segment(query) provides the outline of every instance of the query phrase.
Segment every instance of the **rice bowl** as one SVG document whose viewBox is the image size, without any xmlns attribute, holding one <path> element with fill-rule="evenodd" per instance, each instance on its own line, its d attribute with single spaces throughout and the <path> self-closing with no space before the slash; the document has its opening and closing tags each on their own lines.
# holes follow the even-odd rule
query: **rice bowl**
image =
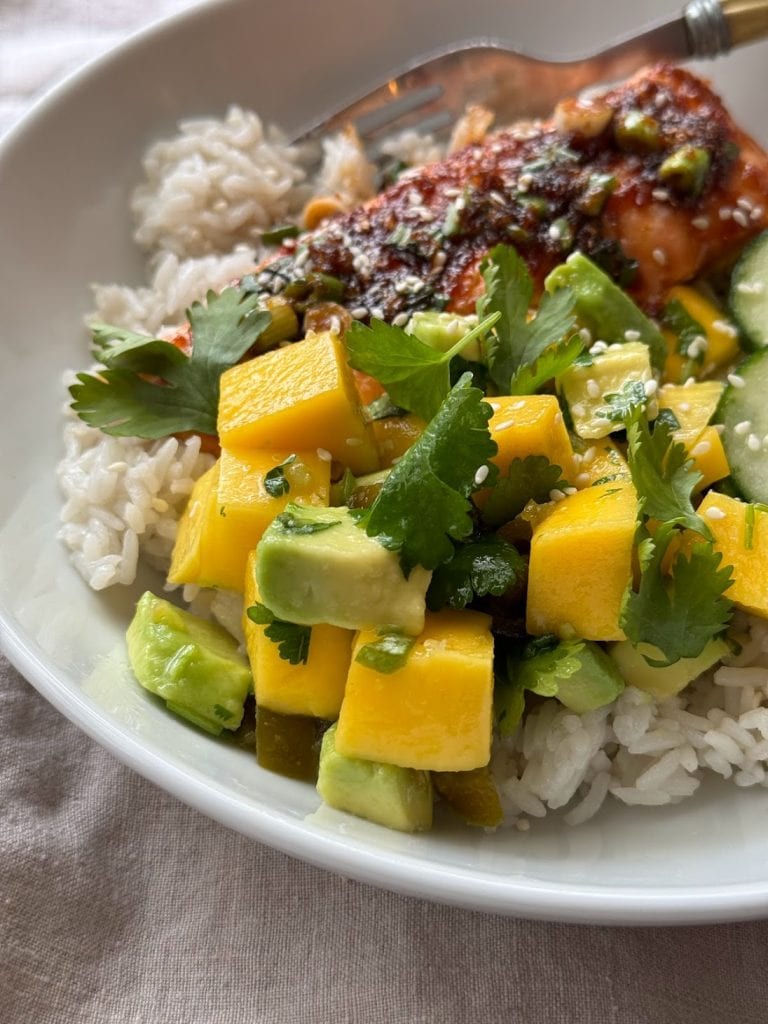
<svg viewBox="0 0 768 1024">
<path fill-rule="evenodd" d="M 606 741 L 609 729 L 622 731 L 622 735 L 628 744 L 646 744 L 646 752 L 655 741 L 657 756 L 654 761 L 654 765 L 660 768 L 656 775 L 646 779 L 642 785 L 634 785 L 638 792 L 662 791 L 664 781 L 672 778 L 671 791 L 676 791 L 674 795 L 683 795 L 682 790 L 686 788 L 683 776 L 692 774 L 686 765 L 693 764 L 689 750 L 683 748 L 687 745 L 696 749 L 694 737 L 698 736 L 702 737 L 712 730 L 707 728 L 702 721 L 693 722 L 685 718 L 683 713 L 690 710 L 686 708 L 669 708 L 669 715 L 662 716 L 663 720 L 654 720 L 642 706 L 638 715 L 638 708 L 632 706 L 632 701 L 626 700 L 629 705 L 616 712 L 610 725 L 598 715 L 590 723 L 589 734 L 582 743 L 580 738 L 570 744 L 575 748 L 584 748 L 583 759 L 596 743 L 598 750 Z M 724 760 L 720 762 L 721 774 L 725 774 L 728 770 L 724 765 L 736 766 L 739 770 L 743 770 L 742 765 L 752 769 L 753 763 L 749 756 L 738 754 L 729 743 L 719 743 L 719 749 L 707 741 L 699 749 L 709 754 L 720 753 Z M 739 686 L 734 689 L 732 681 L 728 687 L 721 686 L 717 692 L 722 691 L 722 702 L 731 702 L 722 708 L 726 717 L 732 717 L 749 712 L 741 703 L 743 695 Z M 582 813 L 586 813 L 597 801 L 607 781 L 600 771 L 599 761 L 592 768 L 593 773 L 589 779 L 591 801 L 589 806 L 583 809 Z M 734 743 L 743 751 L 749 746 L 759 748 L 761 736 L 758 724 L 759 718 L 746 720 L 753 723 L 746 727 L 753 742 L 751 745 L 740 733 L 739 738 L 731 737 Z M 163 309 L 154 315 L 159 316 L 161 322 L 171 320 L 180 306 L 189 301 L 188 297 L 193 289 L 192 284 L 186 296 L 176 300 L 175 307 L 172 299 L 164 299 Z M 534 802 L 543 798 L 535 792 L 533 787 L 531 793 L 524 793 L 518 789 L 518 807 L 524 811 L 523 803 L 527 803 L 529 808 L 527 814 L 537 816 L 538 805 Z M 163 501 L 168 501 L 168 494 L 172 492 L 173 480 L 164 479 L 156 489 L 150 491 L 151 496 Z M 241 273 L 242 264 L 237 264 L 234 257 L 226 273 L 226 279 L 231 279 Z M 121 461 L 130 462 L 130 459 L 120 458 L 118 453 L 112 452 L 104 468 Z M 562 722 L 563 740 L 572 735 L 569 731 L 573 723 Z M 518 854 L 513 854 L 507 865 L 515 864 L 519 866 Z M 747 685 L 753 687 L 760 681 L 754 676 L 750 676 L 750 681 Z M 762 637 L 757 634 L 753 637 L 758 648 L 762 643 Z M 742 903 L 739 913 L 749 913 L 746 904 Z M 573 860 L 570 868 L 564 868 L 565 874 L 574 870 L 575 864 Z M 542 833 L 545 844 L 553 840 L 545 838 L 552 833 Z M 370 834 L 363 829 L 355 835 L 365 836 Z M 663 758 L 671 752 L 675 755 L 664 762 Z M 180 477 L 182 491 L 184 486 L 184 480 L 192 477 Z M 549 799 L 557 803 L 558 797 L 553 795 Z M 643 896 L 638 895 L 638 907 L 642 902 Z M 391 850 L 393 863 L 398 859 Z M 83 437 L 83 447 L 87 447 L 87 439 Z M 677 731 L 680 741 L 676 741 L 674 735 Z M 705 799 L 704 807 L 709 807 L 709 802 Z M 226 799 L 222 806 L 222 812 L 227 804 Z M 639 776 L 635 775 L 635 783 L 639 782 Z M 463 900 L 467 899 L 466 894 L 459 897 Z M 672 726 L 670 722 L 676 722 L 678 726 Z M 167 458 L 167 451 L 161 458 Z M 509 755 L 514 756 L 515 751 L 511 751 Z M 553 912 L 560 915 L 560 909 Z M 69 364 L 74 365 L 70 356 Z M 596 754 L 592 754 L 589 760 L 593 759 Z M 510 799 L 514 800 L 514 796 L 510 793 Z M 584 842 L 588 842 L 586 832 Z M 410 891 L 414 891 L 414 882 Z M 552 877 L 557 878 L 556 871 Z M 366 844 L 367 839 L 361 839 Z M 120 301 L 125 301 L 124 296 Z"/>
</svg>

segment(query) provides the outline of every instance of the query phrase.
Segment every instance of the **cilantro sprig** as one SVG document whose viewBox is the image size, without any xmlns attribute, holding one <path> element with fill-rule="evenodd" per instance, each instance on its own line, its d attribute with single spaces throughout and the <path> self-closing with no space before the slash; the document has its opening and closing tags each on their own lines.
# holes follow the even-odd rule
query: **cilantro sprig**
<svg viewBox="0 0 768 1024">
<path fill-rule="evenodd" d="M 522 512 L 526 505 L 531 500 L 539 504 L 549 501 L 551 490 L 566 488 L 568 484 L 563 478 L 561 467 L 549 462 L 546 456 L 530 455 L 522 459 L 516 458 L 511 461 L 505 474 L 499 478 L 494 488 L 490 491 L 482 509 L 482 518 L 488 525 L 497 526 L 510 521 Z"/>
<path fill-rule="evenodd" d="M 77 374 L 78 382 L 70 387 L 73 409 L 83 421 L 112 435 L 152 439 L 187 431 L 216 434 L 220 375 L 246 353 L 270 322 L 271 314 L 258 308 L 259 297 L 235 286 L 218 293 L 209 290 L 205 304 L 196 301 L 187 311 L 193 348 L 189 357 L 170 342 L 102 324 L 96 326 L 93 333 L 94 355 L 106 368 L 93 374 Z"/>
<path fill-rule="evenodd" d="M 382 674 L 390 674 L 402 668 L 406 663 L 409 655 L 416 641 L 416 637 L 384 629 L 380 631 L 377 639 L 362 646 L 356 656 L 355 660 L 367 668 Z"/>
<path fill-rule="evenodd" d="M 435 569 L 427 594 L 427 605 L 430 610 L 439 610 L 444 607 L 461 610 L 476 598 L 489 595 L 500 596 L 521 581 L 525 576 L 527 568 L 526 560 L 513 545 L 496 536 L 471 541 L 459 547 L 451 558 Z"/>
<path fill-rule="evenodd" d="M 453 542 L 467 538 L 473 531 L 472 507 L 469 496 L 477 486 L 475 479 L 477 472 L 497 451 L 497 446 L 491 438 L 488 425 L 493 409 L 483 401 L 483 392 L 471 386 L 471 375 L 465 374 L 455 385 L 421 436 L 389 473 L 375 501 L 360 523 L 369 536 L 376 537 L 385 547 L 399 552 L 401 565 L 406 577 L 417 564 L 432 570 L 454 554 Z M 492 464 L 484 484 L 491 485 L 495 482 L 496 469 Z"/>
<path fill-rule="evenodd" d="M 500 245 L 492 249 L 480 267 L 485 284 L 485 292 L 476 303 L 480 318 L 496 313 L 501 314 L 486 343 L 491 381 L 501 394 L 521 394 L 534 392 L 549 378 L 542 375 L 552 369 L 552 377 L 567 368 L 583 350 L 583 342 L 570 339 L 577 323 L 573 312 L 575 299 L 569 288 L 544 294 L 535 317 L 529 322 L 528 312 L 533 296 L 533 282 L 525 262 L 512 246 Z"/>
<path fill-rule="evenodd" d="M 450 361 L 473 340 L 486 334 L 500 318 L 501 313 L 491 313 L 445 352 L 438 351 L 402 329 L 373 318 L 369 327 L 355 320 L 345 338 L 350 364 L 353 368 L 368 374 L 384 386 L 393 404 L 431 420 L 450 391 Z"/>
<path fill-rule="evenodd" d="M 276 617 L 273 612 L 262 603 L 258 602 L 246 609 L 249 619 L 257 624 L 266 626 L 264 632 L 268 639 L 277 644 L 279 656 L 293 665 L 306 664 L 308 658 L 311 638 L 311 627 L 288 622 Z"/>
</svg>

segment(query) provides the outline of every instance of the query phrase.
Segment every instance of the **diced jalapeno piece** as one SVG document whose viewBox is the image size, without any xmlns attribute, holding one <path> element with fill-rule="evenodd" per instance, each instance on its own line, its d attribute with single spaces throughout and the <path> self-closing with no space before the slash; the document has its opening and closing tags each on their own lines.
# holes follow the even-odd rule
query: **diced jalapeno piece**
<svg viewBox="0 0 768 1024">
<path fill-rule="evenodd" d="M 254 347 L 259 354 L 277 346 L 281 342 L 296 339 L 299 333 L 299 320 L 291 303 L 281 296 L 270 296 L 263 300 L 263 308 L 271 314 L 271 320 L 267 327 L 263 330 Z"/>
<path fill-rule="evenodd" d="M 633 152 L 651 152 L 659 149 L 662 144 L 660 127 L 658 121 L 650 115 L 638 110 L 630 110 L 614 120 L 614 133 L 617 143 L 622 150 Z"/>
<path fill-rule="evenodd" d="M 439 794 L 464 821 L 467 825 L 481 827 L 496 828 L 503 821 L 503 813 L 498 793 L 490 769 L 486 766 L 474 770 L 458 772 L 432 772 L 433 783 Z"/>
<path fill-rule="evenodd" d="M 319 720 L 310 717 L 280 714 L 258 705 L 256 717 L 256 745 L 257 761 L 260 767 L 290 778 L 315 782 L 318 773 L 320 737 Z"/>
<path fill-rule="evenodd" d="M 664 160 L 659 169 L 659 178 L 667 185 L 681 193 L 695 197 L 699 195 L 703 187 L 711 162 L 709 153 L 706 149 L 687 144 L 680 147 Z"/>
</svg>

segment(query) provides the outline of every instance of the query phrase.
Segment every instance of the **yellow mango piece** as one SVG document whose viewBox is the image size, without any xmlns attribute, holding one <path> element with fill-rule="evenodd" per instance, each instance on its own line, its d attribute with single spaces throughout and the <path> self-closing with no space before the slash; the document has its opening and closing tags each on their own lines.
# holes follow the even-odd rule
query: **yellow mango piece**
<svg viewBox="0 0 768 1024">
<path fill-rule="evenodd" d="M 490 759 L 493 689 L 493 645 L 490 616 L 475 611 L 445 611 L 427 614 L 424 628 L 403 667 L 391 674 L 380 674 L 354 660 L 361 647 L 378 639 L 375 631 L 362 631 L 356 640 L 336 735 L 336 749 L 343 755 L 419 769 L 439 771 L 463 771 L 485 766 Z"/>
<path fill-rule="evenodd" d="M 592 443 L 585 442 L 580 438 L 574 440 L 574 484 L 579 488 L 588 487 L 597 482 L 610 478 L 628 481 L 632 478 L 626 458 L 621 448 L 610 438 L 597 439 Z"/>
<path fill-rule="evenodd" d="M 221 377 L 218 428 L 222 446 L 229 449 L 293 450 L 324 449 L 355 474 L 367 474 L 379 469 L 379 458 L 371 429 L 363 417 L 352 373 L 347 363 L 343 344 L 336 334 L 326 332 L 308 336 L 304 340 L 270 351 L 226 371 Z"/>
<path fill-rule="evenodd" d="M 243 619 L 247 650 L 253 676 L 256 699 L 259 706 L 284 715 L 301 715 L 332 720 L 337 718 L 341 706 L 351 655 L 354 632 L 329 625 L 318 625 L 311 627 L 309 650 L 306 663 L 293 664 L 280 657 L 278 644 L 265 635 L 266 626 L 255 623 L 246 614 Z M 260 601 L 255 572 L 256 551 L 250 553 L 245 576 L 245 608 Z"/>
<path fill-rule="evenodd" d="M 715 549 L 722 554 L 722 566 L 733 566 L 733 582 L 725 594 L 742 610 L 764 617 L 768 616 L 768 518 L 759 508 L 710 490 L 699 505 L 698 512 L 704 519 L 713 534 Z"/>
<path fill-rule="evenodd" d="M 623 596 L 632 575 L 632 556 L 637 514 L 637 497 L 631 483 L 614 481 L 584 489 L 561 500 L 549 515 L 535 526 L 531 542 L 527 602 L 527 630 L 534 635 L 553 633 L 564 639 L 581 638 L 599 641 L 619 640 L 625 637 L 618 620 Z"/>
<path fill-rule="evenodd" d="M 707 342 L 707 348 L 701 373 L 705 376 L 720 368 L 728 365 L 738 358 L 741 350 L 738 341 L 738 331 L 726 315 L 713 303 L 694 288 L 682 285 L 671 288 L 665 296 L 665 302 L 678 300 L 689 315 L 701 325 Z M 677 352 L 677 337 L 671 332 L 664 328 L 663 333 L 668 345 L 668 354 L 664 369 L 664 380 L 680 384 L 685 372 L 686 358 Z"/>
<path fill-rule="evenodd" d="M 702 478 L 695 488 L 698 493 L 716 482 L 730 475 L 730 469 L 720 435 L 715 426 L 707 426 L 703 430 L 690 432 L 678 431 L 674 433 L 675 440 L 679 441 L 684 444 L 693 461 L 695 469 L 700 473 Z"/>
<path fill-rule="evenodd" d="M 709 424 L 720 400 L 725 385 L 719 381 L 700 381 L 683 386 L 666 385 L 659 390 L 658 395 L 659 409 L 671 409 L 680 425 L 680 431 L 691 432 L 700 431 Z"/>
<path fill-rule="evenodd" d="M 498 453 L 490 460 L 497 465 L 503 476 L 512 461 L 534 455 L 545 456 L 551 463 L 560 467 L 566 480 L 570 481 L 574 474 L 573 451 L 570 440 L 557 399 L 551 395 L 533 395 L 529 396 L 496 396 L 488 400 L 494 411 L 488 425 L 492 438 L 498 446 Z M 484 507 L 491 489 L 484 489 L 475 493 L 473 499 L 480 508 Z"/>
<path fill-rule="evenodd" d="M 390 468 L 413 444 L 421 435 L 426 425 L 425 421 L 416 415 L 410 414 L 403 416 L 394 416 L 374 421 L 371 425 L 380 458 L 381 468 Z"/>
<path fill-rule="evenodd" d="M 320 505 L 328 505 L 330 464 L 314 452 L 262 451 L 233 452 L 223 449 L 220 460 L 196 484 L 180 522 L 168 579 L 174 583 L 192 583 L 207 587 L 219 587 L 243 592 L 247 557 L 274 518 L 282 512 L 289 501 Z M 283 471 L 290 491 L 275 498 L 266 491 L 265 475 L 292 455 L 296 457 Z"/>
</svg>

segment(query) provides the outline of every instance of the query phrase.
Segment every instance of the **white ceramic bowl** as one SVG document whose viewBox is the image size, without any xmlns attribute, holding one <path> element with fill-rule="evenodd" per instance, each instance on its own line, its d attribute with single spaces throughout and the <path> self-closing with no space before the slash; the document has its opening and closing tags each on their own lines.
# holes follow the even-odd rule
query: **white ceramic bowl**
<svg viewBox="0 0 768 1024">
<path fill-rule="evenodd" d="M 0 487 L 0 610 L 4 648 L 17 666 L 56 707 L 126 763 L 201 811 L 259 840 L 336 871 L 408 893 L 490 911 L 554 919 L 627 923 L 695 922 L 762 916 L 768 909 L 768 792 L 711 784 L 688 803 L 660 810 L 609 806 L 594 820 L 574 830 L 555 820 L 535 824 L 529 833 L 472 831 L 443 822 L 430 836 L 408 837 L 319 807 L 313 788 L 262 772 L 248 753 L 217 742 L 165 713 L 138 688 L 127 671 L 122 642 L 133 601 L 149 577 L 130 590 L 89 593 L 55 538 L 59 500 L 53 476 L 60 449 L 61 372 L 89 360 L 81 320 L 89 305 L 89 281 L 141 282 L 141 260 L 131 243 L 126 199 L 139 174 L 139 156 L 152 139 L 171 130 L 179 116 L 223 113 L 231 101 L 256 109 L 291 130 L 419 52 L 469 36 L 494 37 L 539 53 L 579 52 L 629 30 L 635 7 L 589 1 L 564 7 L 556 0 L 391 1 L 373 6 L 354 0 L 284 0 L 279 4 L 226 0 L 189 11 L 139 36 L 52 93 L 0 147 L 0 298 L 2 483 Z M 708 68 L 739 119 L 766 142 L 768 123 L 761 101 L 768 78 L 765 47 L 755 47 Z M 647 16 L 675 11 L 678 4 L 657 0 L 643 5 Z"/>
</svg>

